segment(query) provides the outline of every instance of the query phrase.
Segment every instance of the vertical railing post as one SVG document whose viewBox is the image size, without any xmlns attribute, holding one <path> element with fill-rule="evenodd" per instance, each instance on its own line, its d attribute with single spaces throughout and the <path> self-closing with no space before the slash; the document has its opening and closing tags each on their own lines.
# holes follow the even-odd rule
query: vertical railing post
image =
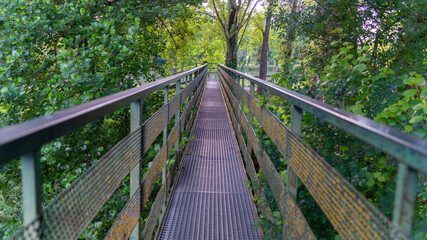
<svg viewBox="0 0 427 240">
<path fill-rule="evenodd" d="M 255 94 L 255 84 L 252 82 L 250 82 L 250 95 L 254 96 Z M 252 125 L 253 123 L 253 117 L 251 112 L 249 110 L 249 121 Z M 249 105 L 248 108 L 250 109 L 251 106 Z M 250 100 L 249 103 L 250 104 Z"/>
<path fill-rule="evenodd" d="M 180 115 L 181 107 L 180 107 L 179 107 L 176 113 L 175 114 L 175 126 L 179 125 Z M 181 89 L 181 81 L 180 79 L 176 81 L 176 91 L 175 93 L 177 97 L 179 93 L 180 95 Z M 178 137 L 178 139 L 175 143 L 175 148 L 177 153 L 179 150 L 179 146 L 180 138 Z M 179 131 L 178 135 L 179 137 L 180 136 L 181 130 L 180 128 Z M 181 102 L 180 101 L 179 106 L 180 106 L 181 106 Z"/>
<path fill-rule="evenodd" d="M 291 157 L 291 151 L 289 151 L 288 156 L 284 156 L 287 158 L 287 166 L 288 164 L 287 171 L 288 169 L 287 178 L 287 184 L 286 189 L 289 194 L 293 199 L 295 202 L 297 199 L 297 183 L 298 179 L 297 176 L 293 170 L 290 166 Z M 300 137 L 301 135 L 302 121 L 302 117 L 303 113 L 302 109 L 294 105 L 292 105 L 291 114 L 291 131 L 296 135 L 294 136 Z M 286 226 L 286 221 L 284 221 L 284 239 L 290 239 L 290 237 L 287 233 Z M 288 146 L 287 147 L 286 145 L 287 149 L 291 149 L 289 145 L 290 143 L 291 142 L 287 141 Z M 284 219 L 286 219 L 286 216 L 283 216 Z M 287 136 L 287 139 L 289 139 L 289 136 Z"/>
<path fill-rule="evenodd" d="M 137 131 L 135 130 L 139 129 L 142 123 L 142 114 L 143 110 L 142 103 L 142 99 L 131 103 L 130 107 L 131 111 L 130 118 L 130 132 Z M 141 165 L 142 158 L 142 149 L 139 157 L 139 163 L 131 170 L 130 177 L 130 196 L 133 196 L 140 186 L 141 176 L 141 171 L 142 163 Z M 131 234 L 130 239 L 132 240 L 136 240 L 140 239 L 140 222 L 139 220 Z M 143 141 L 144 135 L 143 137 L 141 132 L 141 150 L 143 147 Z M 141 203 L 136 203 L 139 204 Z"/>
<path fill-rule="evenodd" d="M 411 232 L 412 220 L 414 205 L 416 194 L 416 188 L 418 175 L 416 171 L 405 164 L 400 162 L 399 167 L 395 197 L 395 202 L 393 216 L 393 224 L 399 228 L 400 228 L 402 232 L 409 236 Z"/>
<path fill-rule="evenodd" d="M 164 105 L 167 105 L 169 101 L 169 86 L 166 86 L 164 89 Z M 166 126 L 163 131 L 163 145 L 167 144 L 168 134 L 168 127 Z M 166 171 L 166 166 L 165 166 L 162 171 L 162 181 L 163 185 L 165 183 Z M 168 118 L 169 120 L 169 115 Z M 169 113 L 169 110 L 168 111 Z"/>
<path fill-rule="evenodd" d="M 166 86 L 164 89 L 164 105 L 168 105 L 169 101 L 169 86 Z M 168 144 L 168 126 L 166 126 L 163 130 L 163 145 Z M 167 165 L 165 165 L 162 169 L 162 183 L 163 187 L 166 183 L 167 185 L 166 176 L 167 174 L 166 169 Z M 162 222 L 163 214 L 164 214 L 166 210 L 166 206 L 165 203 L 162 207 L 161 214 L 159 217 L 159 221 Z M 168 114 L 169 114 L 169 109 L 167 110 Z M 168 116 L 167 120 L 168 118 L 169 120 L 169 115 Z M 168 148 L 168 146 L 165 147 Z M 167 107 L 169 108 L 169 106 Z"/>
<path fill-rule="evenodd" d="M 23 205 L 23 225 L 26 226 L 30 224 L 40 216 L 41 216 L 42 207 L 41 200 L 41 188 L 42 190 L 41 181 L 40 152 L 40 150 L 38 149 L 28 153 L 21 156 L 22 174 Z M 42 219 L 40 219 L 36 233 L 36 239 L 41 239 L 41 233 L 40 228 Z"/>
<path fill-rule="evenodd" d="M 196 77 L 195 73 L 192 73 L 190 76 L 190 82 L 194 81 Z M 192 90 L 190 93 L 190 99 L 193 97 L 195 90 Z M 195 87 L 194 89 L 196 89 Z"/>
<path fill-rule="evenodd" d="M 244 111 L 243 106 L 243 91 L 245 91 L 243 87 L 244 81 L 244 79 L 239 76 L 241 75 L 236 74 L 237 81 L 238 83 L 241 87 L 240 105 L 240 106 L 242 110 L 242 112 L 244 112 L 243 109 Z"/>
<path fill-rule="evenodd" d="M 250 110 L 251 108 L 251 104 L 250 106 L 251 101 L 248 101 L 248 106 L 249 112 L 248 114 L 249 122 L 253 128 L 253 116 Z M 255 84 L 252 82 L 250 82 L 250 95 L 254 96 L 255 92 Z M 248 151 L 251 155 L 252 153 L 252 146 L 251 144 L 247 144 Z"/>
<path fill-rule="evenodd" d="M 303 112 L 302 109 L 294 105 L 293 104 L 291 111 L 291 130 L 294 134 L 295 136 L 299 137 L 301 136 L 302 120 L 302 116 Z M 290 159 L 288 159 L 288 168 L 287 185 L 288 191 L 295 201 L 297 197 L 297 177 L 295 173 L 290 166 L 290 162 L 289 164 Z"/>
<path fill-rule="evenodd" d="M 187 88 L 188 84 L 188 82 L 189 76 L 186 76 L 185 79 L 185 88 Z M 184 110 L 185 109 L 187 108 L 188 100 L 188 95 L 185 99 L 184 106 L 185 106 Z M 188 88 L 186 91 L 188 92 Z"/>
</svg>

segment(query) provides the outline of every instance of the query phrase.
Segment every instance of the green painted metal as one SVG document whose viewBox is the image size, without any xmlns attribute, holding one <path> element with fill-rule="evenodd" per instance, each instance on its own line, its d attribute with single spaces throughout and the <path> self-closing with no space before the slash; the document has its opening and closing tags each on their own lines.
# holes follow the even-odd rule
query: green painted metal
<svg viewBox="0 0 427 240">
<path fill-rule="evenodd" d="M 302 136 L 301 135 L 302 121 L 303 110 L 299 108 L 294 105 L 292 106 L 291 115 L 291 131 L 298 137 Z M 287 190 L 294 199 L 296 202 L 297 198 L 297 177 L 293 170 L 292 169 L 288 163 Z M 289 158 L 288 161 L 290 160 Z"/>
<path fill-rule="evenodd" d="M 301 134 L 301 126 L 303 111 L 310 113 L 346 131 L 380 149 L 393 155 L 400 161 L 393 218 L 393 224 L 406 234 L 410 234 L 415 196 L 415 189 L 419 171 L 427 174 L 427 141 L 402 133 L 394 129 L 361 117 L 327 105 L 264 81 L 219 65 L 234 78 L 233 84 L 241 87 L 230 91 L 240 96 L 235 99 L 240 106 L 240 110 L 235 113 L 240 120 L 244 119 L 243 104 L 244 94 L 248 94 L 244 89 L 244 82 L 246 78 L 250 83 L 250 95 L 254 95 L 256 84 L 264 88 L 265 98 L 268 91 L 292 103 L 291 122 L 291 131 L 298 138 Z M 155 84 L 151 84 L 150 87 L 142 86 L 137 89 L 132 89 L 116 95 L 112 98 L 96 100 L 83 108 L 79 106 L 66 114 L 71 113 L 68 117 L 63 113 L 54 116 L 54 120 L 59 120 L 59 126 L 66 127 L 59 133 L 69 132 L 69 124 L 76 120 L 81 125 L 80 121 L 89 122 L 118 108 L 125 103 L 130 104 L 131 112 L 131 121 L 130 128 L 131 132 L 141 128 L 142 118 L 142 101 L 143 97 L 154 91 L 164 88 L 164 104 L 169 106 L 168 96 L 169 90 L 168 86 L 174 82 L 176 87 L 175 95 L 179 97 L 187 91 L 181 91 L 182 80 L 185 81 L 185 87 L 191 86 L 192 79 L 200 79 L 200 74 L 207 74 L 207 65 L 187 71 L 182 74 L 161 80 Z M 39 145 L 35 144 L 22 150 L 13 150 L 0 160 L 0 163 L 7 162 L 12 155 L 21 154 L 23 175 L 24 225 L 32 224 L 41 214 L 41 187 L 39 153 Z M 45 118 L 24 126 L 23 130 L 35 124 L 47 123 L 47 125 L 39 127 L 27 135 L 0 139 L 0 153 L 4 152 L 7 146 L 19 147 L 15 144 L 26 142 L 38 136 L 45 136 L 52 129 L 58 129 L 58 125 L 50 125 L 49 119 Z M 180 120 L 188 111 L 187 107 L 191 107 L 188 102 L 188 97 L 194 95 L 192 90 L 178 105 L 184 104 L 186 110 L 180 117 L 180 108 L 173 108 L 172 113 L 168 114 L 169 120 L 175 112 L 175 130 L 173 139 L 178 139 L 170 144 L 175 144 L 175 148 L 179 149 L 179 134 L 181 130 L 181 124 Z M 132 197 L 141 187 L 141 166 L 139 162 L 130 172 L 130 192 Z M 286 194 L 296 201 L 297 191 L 297 176 L 288 163 L 288 182 L 286 188 Z M 140 227 L 138 222 L 129 239 L 139 239 Z M 163 136 L 164 144 L 168 144 L 168 128 L 161 125 L 159 132 L 163 129 Z M 13 133 L 16 129 L 0 130 L 0 137 Z M 165 184 L 167 177 L 166 168 L 162 165 L 162 183 Z M 253 123 L 253 113 L 249 112 L 248 127 Z M 264 153 L 260 162 L 265 162 L 268 156 Z M 259 123 L 263 124 L 262 116 L 267 120 L 265 113 L 262 113 Z M 141 145 L 144 145 L 144 135 L 141 133 Z M 248 143 L 248 153 L 252 152 L 252 146 Z M 52 137 L 42 137 L 45 142 Z M 85 109 L 93 106 L 90 112 Z M 140 161 L 143 155 L 141 151 L 139 157 Z M 22 154 L 25 149 L 28 153 Z M 102 101 L 108 101 L 103 105 Z M 52 135 L 58 136 L 58 132 Z M 167 145 L 166 149 L 172 148 Z M 200 88 L 195 86 L 194 90 Z M 245 105 L 250 109 L 250 105 Z"/>
<path fill-rule="evenodd" d="M 167 105 L 169 101 L 169 86 L 166 86 L 164 89 L 164 105 Z M 163 131 L 163 144 L 166 144 L 167 142 L 168 135 L 168 131 L 167 126 L 166 126 Z M 168 117 L 169 119 L 169 116 Z"/>
<path fill-rule="evenodd" d="M 165 101 L 167 105 L 167 91 L 170 84 L 177 84 L 177 91 L 178 97 L 174 100 L 173 111 L 178 113 L 176 124 L 180 123 L 179 114 L 181 103 L 180 96 L 182 95 L 180 83 L 184 77 L 187 81 L 189 76 L 195 74 L 194 82 L 186 83 L 187 92 L 195 90 L 199 97 L 201 90 L 197 83 L 202 82 L 207 72 L 207 64 L 180 74 L 166 78 L 128 90 L 63 111 L 8 128 L 0 130 L 0 153 L 7 153 L 1 155 L 0 163 L 6 163 L 17 154 L 21 154 L 24 214 L 24 228 L 17 233 L 14 238 L 40 239 L 44 236 L 59 238 L 66 236 L 73 238 L 79 235 L 93 218 L 114 190 L 117 183 L 121 182 L 125 176 L 130 174 L 130 191 L 132 198 L 139 194 L 138 191 L 145 195 L 134 199 L 144 199 L 148 197 L 148 189 L 140 190 L 143 185 L 141 178 L 141 167 L 140 162 L 144 152 L 150 145 L 148 138 L 159 134 L 170 120 L 169 111 L 163 107 L 149 118 L 152 127 L 147 131 L 142 124 L 142 99 L 149 94 L 166 87 Z M 41 184 L 39 150 L 39 146 L 55 138 L 63 135 L 87 123 L 98 119 L 129 104 L 130 106 L 130 134 L 126 137 L 104 156 L 86 173 L 74 182 L 71 187 L 53 201 L 42 212 L 41 199 Z M 140 226 L 133 227 L 141 220 L 137 216 L 135 225 L 128 226 L 129 232 L 125 235 L 133 239 L 139 239 Z M 99 198 L 87 196 L 87 192 L 92 190 L 99 193 Z M 172 140 L 177 143 L 179 134 L 175 133 Z M 137 200 L 135 207 L 141 209 L 140 200 Z M 108 181 L 113 183 L 107 186 L 102 185 Z M 79 217 L 78 211 L 86 212 Z M 81 201 L 89 204 L 82 206 Z M 196 101 L 192 100 L 188 108 Z M 63 208 L 64 204 L 72 208 Z M 118 155 L 123 150 L 124 154 Z M 72 202 L 75 197 L 77 202 Z M 154 180 L 149 184 L 155 184 Z M 167 150 L 171 151 L 170 145 Z M 175 129 L 181 128 L 177 125 Z M 102 164 L 106 162 L 106 167 Z M 43 224 L 41 220 L 46 220 Z"/>
<path fill-rule="evenodd" d="M 176 87 L 175 92 L 176 90 L 175 95 L 177 95 L 181 94 L 181 80 L 179 80 L 181 79 L 177 80 L 175 85 Z M 176 127 L 179 123 L 180 117 L 180 107 L 175 114 L 175 125 Z M 175 149 L 178 150 L 179 148 L 179 141 L 178 139 L 175 143 Z M 179 129 L 179 135 L 181 131 Z"/>
<path fill-rule="evenodd" d="M 0 130 L 0 165 L 7 163 L 13 159 L 34 150 L 55 139 L 86 125 L 86 124 L 99 119 L 134 102 L 145 97 L 154 92 L 174 83 L 177 80 L 206 68 L 207 64 L 184 72 L 133 88 L 105 97 L 91 101 L 87 103 L 46 116 L 34 119 L 21 124 L 4 128 Z"/>
<path fill-rule="evenodd" d="M 290 156 L 288 156 L 287 161 L 288 162 L 287 167 L 287 183 L 286 190 L 288 194 L 287 197 L 291 197 L 293 201 L 297 202 L 297 196 L 298 178 L 297 176 L 291 167 L 290 160 Z M 291 131 L 298 137 L 302 136 L 301 135 L 302 123 L 302 117 L 303 113 L 302 109 L 299 108 L 294 105 L 292 105 L 291 114 Z M 284 224 L 284 232 L 283 239 L 289 239 L 291 238 L 286 228 L 286 221 Z M 289 146 L 289 142 L 288 144 L 287 148 Z"/>
<path fill-rule="evenodd" d="M 416 195 L 416 189 L 418 176 L 417 171 L 411 168 L 404 164 L 400 163 L 399 168 L 397 182 L 397 186 L 395 194 L 395 200 L 393 216 L 393 224 L 401 229 L 405 234 L 410 235 L 412 223 L 413 207 Z"/>
<path fill-rule="evenodd" d="M 219 68 L 238 74 L 253 83 L 263 87 L 265 89 L 307 112 L 314 115 L 320 119 L 324 120 L 362 140 L 384 152 L 388 153 L 393 156 L 399 161 L 408 165 L 417 171 L 427 174 L 427 141 L 416 137 L 380 123 L 374 121 L 368 118 L 351 113 L 326 104 L 319 101 L 268 82 L 219 64 Z"/>
<path fill-rule="evenodd" d="M 130 118 L 130 133 L 139 129 L 142 123 L 142 116 L 143 108 L 142 104 L 143 100 L 136 101 L 131 103 L 130 107 L 131 111 Z M 139 157 L 140 162 L 134 167 L 130 173 L 130 197 L 132 197 L 138 189 L 140 185 L 141 177 L 141 171 L 142 165 L 141 161 L 143 156 L 142 157 L 142 151 Z M 130 240 L 140 240 L 140 222 L 138 222 L 135 227 L 130 237 Z M 143 139 L 141 139 L 141 145 L 143 145 Z M 142 134 L 140 138 L 143 138 Z M 139 204 L 141 203 L 136 203 Z"/>
<path fill-rule="evenodd" d="M 241 86 L 242 86 L 244 81 L 243 77 L 242 80 L 239 75 L 236 75 L 236 79 L 237 83 Z M 238 101 L 240 102 L 240 106 L 242 110 L 243 108 L 243 102 L 242 100 Z M 241 89 L 241 91 L 244 91 L 244 89 Z"/>
<path fill-rule="evenodd" d="M 292 158 L 291 165 L 315 200 L 342 237 L 346 239 L 385 239 L 389 237 L 393 239 L 406 239 L 381 212 L 380 212 L 347 181 L 324 160 L 309 147 L 289 129 L 272 113 L 264 107 L 259 108 L 251 108 L 256 119 L 261 122 L 264 130 L 284 157 L 290 155 Z M 303 217 L 290 221 L 299 212 L 295 207 L 295 202 L 290 195 L 286 200 L 286 208 L 282 215 L 286 220 L 286 227 L 285 231 L 291 235 L 295 239 L 307 239 L 306 237 L 302 237 L 300 233 L 305 232 L 304 224 L 301 225 Z M 243 99 L 246 107 L 250 101 L 252 105 L 260 101 L 244 91 L 242 95 L 231 96 L 229 89 L 228 94 L 234 99 L 233 108 L 236 108 L 238 99 Z M 283 192 L 283 197 L 277 195 L 276 202 L 285 206 L 284 197 L 285 193 L 289 195 L 284 186 L 282 189 L 270 186 L 274 194 L 278 194 Z M 229 86 L 238 94 L 241 87 L 220 69 Z M 269 185 L 275 185 L 282 180 L 268 180 L 275 171 L 271 171 L 265 175 Z M 255 134 L 245 130 L 246 135 L 249 141 L 257 141 Z M 263 154 L 260 160 L 269 159 L 268 155 Z M 254 148 L 256 153 L 261 151 L 259 150 Z M 241 124 L 244 126 L 250 125 L 248 124 Z M 294 204 L 293 210 L 291 204 Z"/>
<path fill-rule="evenodd" d="M 188 86 L 189 76 L 186 76 L 185 79 L 185 87 L 187 87 Z M 188 100 L 188 98 L 189 97 L 185 98 L 185 100 L 184 104 L 185 108 L 187 108 Z"/>
<path fill-rule="evenodd" d="M 137 193 L 134 194 L 120 213 L 115 223 L 107 235 L 106 239 L 126 239 L 130 231 L 139 219 L 140 214 L 139 210 L 144 208 L 147 202 L 155 183 L 160 176 L 162 171 L 173 148 L 173 144 L 179 141 L 179 133 L 182 125 L 175 125 L 168 136 L 167 141 L 159 151 L 148 170 Z M 194 83 L 190 84 L 188 87 L 193 88 L 197 88 L 196 93 L 188 106 L 190 109 L 193 105 L 196 98 L 199 99 L 201 88 L 197 83 L 203 80 L 203 76 L 199 75 Z M 173 99 L 180 99 L 180 95 L 186 92 L 178 90 L 176 95 L 168 102 L 168 106 L 172 106 Z M 181 118 L 175 122 L 179 123 L 186 122 L 188 115 L 186 114 L 182 114 Z M 173 108 L 173 112 L 178 112 L 181 106 L 181 105 Z M 135 204 L 135 203 L 141 200 L 142 206 Z M 180 86 L 179 82 L 177 81 L 175 86 Z M 201 73 L 206 75 L 206 69 Z M 162 197 L 157 200 L 162 201 Z M 153 118 L 154 116 L 149 117 Z"/>
<path fill-rule="evenodd" d="M 164 105 L 168 105 L 169 99 L 169 86 L 168 86 L 164 88 Z M 168 127 L 166 126 L 163 131 L 163 145 L 168 144 Z M 162 187 L 166 187 L 166 176 L 167 174 L 166 170 L 166 166 L 164 166 L 162 170 Z M 164 204 L 162 204 L 161 208 L 161 212 L 159 218 L 161 222 L 161 220 L 166 209 L 166 205 Z M 169 111 L 168 112 L 169 114 Z"/>
<path fill-rule="evenodd" d="M 22 171 L 22 179 L 23 201 L 23 221 L 24 225 L 28 225 L 35 220 L 39 218 L 42 210 L 41 199 L 41 178 L 40 157 L 39 150 L 22 155 L 21 157 Z M 38 233 L 36 239 L 41 239 L 40 232 L 36 232 Z"/>
<path fill-rule="evenodd" d="M 255 84 L 251 82 L 249 82 L 250 84 L 250 95 L 254 96 L 255 94 Z M 250 110 L 248 114 L 248 119 L 250 124 L 253 125 L 253 116 Z M 252 147 L 249 143 L 248 145 L 248 150 L 249 154 L 252 154 Z M 250 103 L 248 106 L 248 109 L 252 108 L 251 107 Z"/>
<path fill-rule="evenodd" d="M 239 124 L 243 129 L 247 137 L 248 145 L 252 147 L 256 153 L 259 165 L 263 172 L 267 181 L 267 182 L 273 193 L 273 197 L 278 205 L 281 215 L 286 217 L 287 205 L 287 200 L 285 196 L 287 195 L 286 188 L 281 178 L 269 156 L 262 147 L 256 135 L 252 125 L 243 113 L 243 110 L 239 106 L 238 100 L 231 92 L 230 88 L 222 80 L 221 82 L 226 96 L 226 105 L 229 109 L 229 113 L 233 122 L 239 122 Z M 294 239 L 315 239 L 315 238 L 304 217 L 298 207 L 294 207 L 291 212 L 292 218 L 297 220 L 287 224 L 293 229 L 299 229 L 292 232 L 299 232 L 302 237 Z M 236 131 L 236 134 L 241 134 L 241 131 Z M 250 174 L 250 168 L 247 169 L 249 176 Z M 264 107 L 262 111 L 268 111 Z"/>
<path fill-rule="evenodd" d="M 190 82 L 194 80 L 195 79 L 195 75 L 191 75 L 189 76 L 190 78 Z M 195 91 L 191 91 L 189 95 L 190 98 L 193 96 Z"/>
<path fill-rule="evenodd" d="M 427 169 L 425 165 L 427 158 L 426 152 L 427 148 L 426 141 L 404 133 L 392 128 L 375 122 L 366 118 L 355 115 L 319 102 L 309 98 L 287 90 L 281 91 L 280 87 L 274 85 L 241 73 L 244 78 L 248 77 L 251 83 L 265 86 L 275 94 L 289 101 L 293 104 L 291 125 L 292 133 L 297 136 L 300 136 L 301 126 L 302 109 L 341 128 L 351 134 L 357 130 L 358 134 L 352 134 L 361 139 L 362 133 L 367 133 L 363 140 L 377 147 L 381 150 L 389 152 L 399 160 L 400 162 L 396 193 L 394 214 L 393 217 L 393 224 L 388 223 L 397 227 L 398 232 L 390 232 L 390 236 L 398 236 L 405 238 L 410 235 L 413 210 L 413 206 L 415 198 L 415 189 L 417 182 L 419 173 L 425 173 Z M 390 150 L 392 147 L 386 146 L 390 141 L 396 149 Z M 411 161 L 415 156 L 418 156 L 418 161 Z M 289 180 L 293 178 L 288 175 L 288 185 L 290 184 Z M 238 71 L 233 70 L 228 72 L 236 73 Z M 288 149 L 294 154 L 295 150 Z M 224 67 L 225 72 L 230 69 Z M 369 139 L 370 136 L 374 136 L 374 139 Z M 293 163 L 294 166 L 302 165 Z M 292 192 L 290 186 L 288 192 Z M 350 128 L 343 128 L 350 125 Z M 297 191 L 295 187 L 295 197 Z M 414 164 L 417 168 L 413 168 Z M 389 226 L 387 228 L 394 228 Z"/>
</svg>

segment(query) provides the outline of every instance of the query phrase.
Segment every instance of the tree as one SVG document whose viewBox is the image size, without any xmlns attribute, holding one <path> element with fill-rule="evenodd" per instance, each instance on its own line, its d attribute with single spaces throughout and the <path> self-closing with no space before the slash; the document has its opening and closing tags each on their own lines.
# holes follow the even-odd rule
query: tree
<svg viewBox="0 0 427 240">
<path fill-rule="evenodd" d="M 163 34 L 166 38 L 166 47 L 164 56 L 171 62 L 177 65 L 185 65 L 197 63 L 201 63 L 205 61 L 211 63 L 221 63 L 225 62 L 225 54 L 226 45 L 222 35 L 222 29 L 216 20 L 209 8 L 202 7 L 194 7 L 189 15 L 185 20 L 187 26 L 174 30 L 176 27 L 176 21 L 165 21 L 165 24 L 169 30 Z M 182 33 L 185 28 L 186 32 Z"/>
<path fill-rule="evenodd" d="M 427 138 L 426 122 L 427 98 L 425 54 L 427 50 L 425 20 L 426 3 L 422 1 L 347 1 L 339 0 L 305 1 L 293 0 L 285 2 L 274 17 L 275 21 L 274 26 L 285 40 L 284 57 L 279 84 L 283 86 L 341 108 L 365 116 L 421 138 Z M 305 141 L 332 165 L 387 216 L 391 218 L 397 168 L 397 161 L 337 129 L 330 127 L 306 114 L 303 119 L 304 125 L 303 135 Z M 305 201 L 299 204 L 315 234 L 327 239 L 333 239 L 335 234 L 331 226 L 310 199 L 308 191 L 302 189 L 297 196 Z M 415 239 L 425 239 L 427 235 L 423 231 L 426 222 L 425 207 L 427 196 L 426 178 L 420 177 L 415 208 L 413 230 Z M 290 113 L 284 113 L 279 118 L 286 119 Z M 283 103 L 282 108 L 288 108 Z"/>
<path fill-rule="evenodd" d="M 216 16 L 222 27 L 225 39 L 227 44 L 226 63 L 227 66 L 233 68 L 237 68 L 237 52 L 240 46 L 247 27 L 250 19 L 255 8 L 259 2 L 259 0 L 253 1 L 255 0 L 240 1 L 236 2 L 236 0 L 229 0 L 227 5 L 217 0 L 211 0 Z M 225 7 L 228 10 L 227 17 L 225 15 Z M 244 26 L 243 32 L 240 34 L 240 33 L 240 32 Z M 239 40 L 239 35 L 241 35 Z"/>
<path fill-rule="evenodd" d="M 147 76 L 149 80 L 154 80 L 150 70 L 161 70 L 165 67 L 162 61 L 155 61 L 164 55 L 167 36 L 164 32 L 162 23 L 177 21 L 179 25 L 170 31 L 187 33 L 188 9 L 201 3 L 197 0 L 138 1 L 92 0 L 83 1 L 11 0 L 2 0 L 0 6 L 0 127 L 16 124 L 33 118 L 45 115 L 136 86 L 136 78 L 141 75 Z M 43 186 L 42 202 L 45 206 L 129 132 L 129 109 L 125 108 L 41 147 L 41 166 Z M 21 225 L 22 205 L 19 161 L 13 161 L 0 169 L 0 238 L 9 238 Z M 117 215 L 116 209 L 121 209 L 129 196 L 127 184 L 123 184 L 89 227 L 82 238 L 101 239 Z M 151 110 L 163 105 L 163 96 L 158 92 L 159 98 L 150 96 L 148 100 L 155 103 Z"/>
<path fill-rule="evenodd" d="M 260 79 L 265 80 L 266 80 L 267 76 L 268 59 L 269 43 L 270 31 L 272 15 L 273 15 L 273 10 L 274 0 L 267 0 L 268 4 L 267 10 L 266 13 L 266 20 L 265 27 L 263 33 L 263 40 L 261 49 L 260 64 L 259 75 Z M 261 87 L 259 85 L 257 90 L 260 95 L 264 94 L 264 89 Z"/>
</svg>

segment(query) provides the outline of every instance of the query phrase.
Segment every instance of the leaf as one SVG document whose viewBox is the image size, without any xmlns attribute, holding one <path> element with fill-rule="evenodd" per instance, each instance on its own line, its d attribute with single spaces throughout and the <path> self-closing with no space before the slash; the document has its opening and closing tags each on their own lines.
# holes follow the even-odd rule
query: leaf
<svg viewBox="0 0 427 240">
<path fill-rule="evenodd" d="M 356 66 L 353 68 L 353 71 L 356 71 L 361 72 L 366 70 L 367 68 L 365 64 L 360 64 Z"/>
<path fill-rule="evenodd" d="M 412 125 L 408 125 L 404 127 L 407 132 L 409 132 L 413 130 L 413 129 Z"/>
<path fill-rule="evenodd" d="M 373 187 L 375 183 L 374 179 L 370 178 L 367 182 L 367 186 L 369 187 Z"/>
<path fill-rule="evenodd" d="M 375 172 L 374 175 L 375 178 L 377 178 L 381 176 L 383 174 L 380 172 Z"/>
<path fill-rule="evenodd" d="M 378 177 L 378 180 L 381 182 L 386 182 L 387 179 L 382 175 Z"/>
<path fill-rule="evenodd" d="M 412 108 L 416 111 L 423 109 L 424 105 L 423 103 L 419 103 Z"/>
<path fill-rule="evenodd" d="M 354 55 L 352 54 L 348 54 L 350 55 L 345 56 L 345 59 L 350 59 L 354 57 Z"/>
<path fill-rule="evenodd" d="M 402 82 L 405 84 L 411 85 L 415 83 L 416 79 L 415 77 L 411 77 L 406 79 Z"/>
<path fill-rule="evenodd" d="M 405 90 L 402 94 L 403 96 L 410 97 L 415 96 L 413 95 L 417 94 L 418 90 L 416 89 L 407 89 L 409 90 Z"/>
<path fill-rule="evenodd" d="M 416 78 L 415 83 L 415 85 L 420 86 L 424 85 L 425 81 L 424 78 L 420 77 L 418 78 Z"/>
<path fill-rule="evenodd" d="M 420 115 L 418 116 L 416 116 L 412 118 L 412 119 L 408 122 L 412 124 L 417 123 L 424 119 L 424 117 Z"/>
<path fill-rule="evenodd" d="M 339 28 L 334 29 L 331 33 L 339 33 L 343 31 L 343 29 Z"/>
<path fill-rule="evenodd" d="M 340 42 L 338 41 L 334 41 L 330 43 L 330 46 L 333 46 L 337 44 L 338 43 Z"/>
<path fill-rule="evenodd" d="M 363 62 L 369 62 L 372 60 L 369 58 L 364 56 L 360 58 L 360 61 Z"/>
<path fill-rule="evenodd" d="M 91 93 L 87 93 L 89 94 L 86 94 L 87 99 L 92 99 L 94 95 Z"/>
<path fill-rule="evenodd" d="M 390 120 L 389 119 L 388 124 L 390 126 L 395 126 L 396 124 L 396 120 L 392 120 L 394 119 Z"/>
<path fill-rule="evenodd" d="M 395 73 L 392 69 L 388 69 L 387 72 L 387 74 L 392 75 L 396 74 Z"/>
</svg>

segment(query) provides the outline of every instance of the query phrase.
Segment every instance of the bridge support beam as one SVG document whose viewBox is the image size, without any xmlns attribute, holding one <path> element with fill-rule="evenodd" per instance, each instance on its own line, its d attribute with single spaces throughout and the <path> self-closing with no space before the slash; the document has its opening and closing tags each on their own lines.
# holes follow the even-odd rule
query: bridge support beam
<svg viewBox="0 0 427 240">
<path fill-rule="evenodd" d="M 142 104 L 143 99 L 139 100 L 131 103 L 130 107 L 131 111 L 130 118 L 130 132 L 137 130 L 141 126 L 142 122 L 143 107 Z M 130 174 L 130 197 L 132 197 L 139 188 L 141 181 L 141 170 L 142 164 L 141 162 L 143 157 L 142 154 L 142 149 L 140 155 L 140 161 L 132 170 Z M 129 239 L 132 240 L 140 240 L 140 220 L 138 222 L 133 230 Z M 141 136 L 141 144 L 143 147 L 143 136 Z M 139 204 L 141 203 L 136 203 Z"/>
<path fill-rule="evenodd" d="M 29 153 L 25 154 L 21 156 L 22 171 L 23 205 L 23 225 L 28 226 L 41 215 L 42 208 L 41 199 L 41 177 L 40 158 L 40 154 L 38 149 Z M 41 234 L 40 228 L 37 232 L 37 236 L 35 236 L 35 239 L 41 239 Z M 41 227 L 41 218 L 38 226 Z"/>
</svg>

